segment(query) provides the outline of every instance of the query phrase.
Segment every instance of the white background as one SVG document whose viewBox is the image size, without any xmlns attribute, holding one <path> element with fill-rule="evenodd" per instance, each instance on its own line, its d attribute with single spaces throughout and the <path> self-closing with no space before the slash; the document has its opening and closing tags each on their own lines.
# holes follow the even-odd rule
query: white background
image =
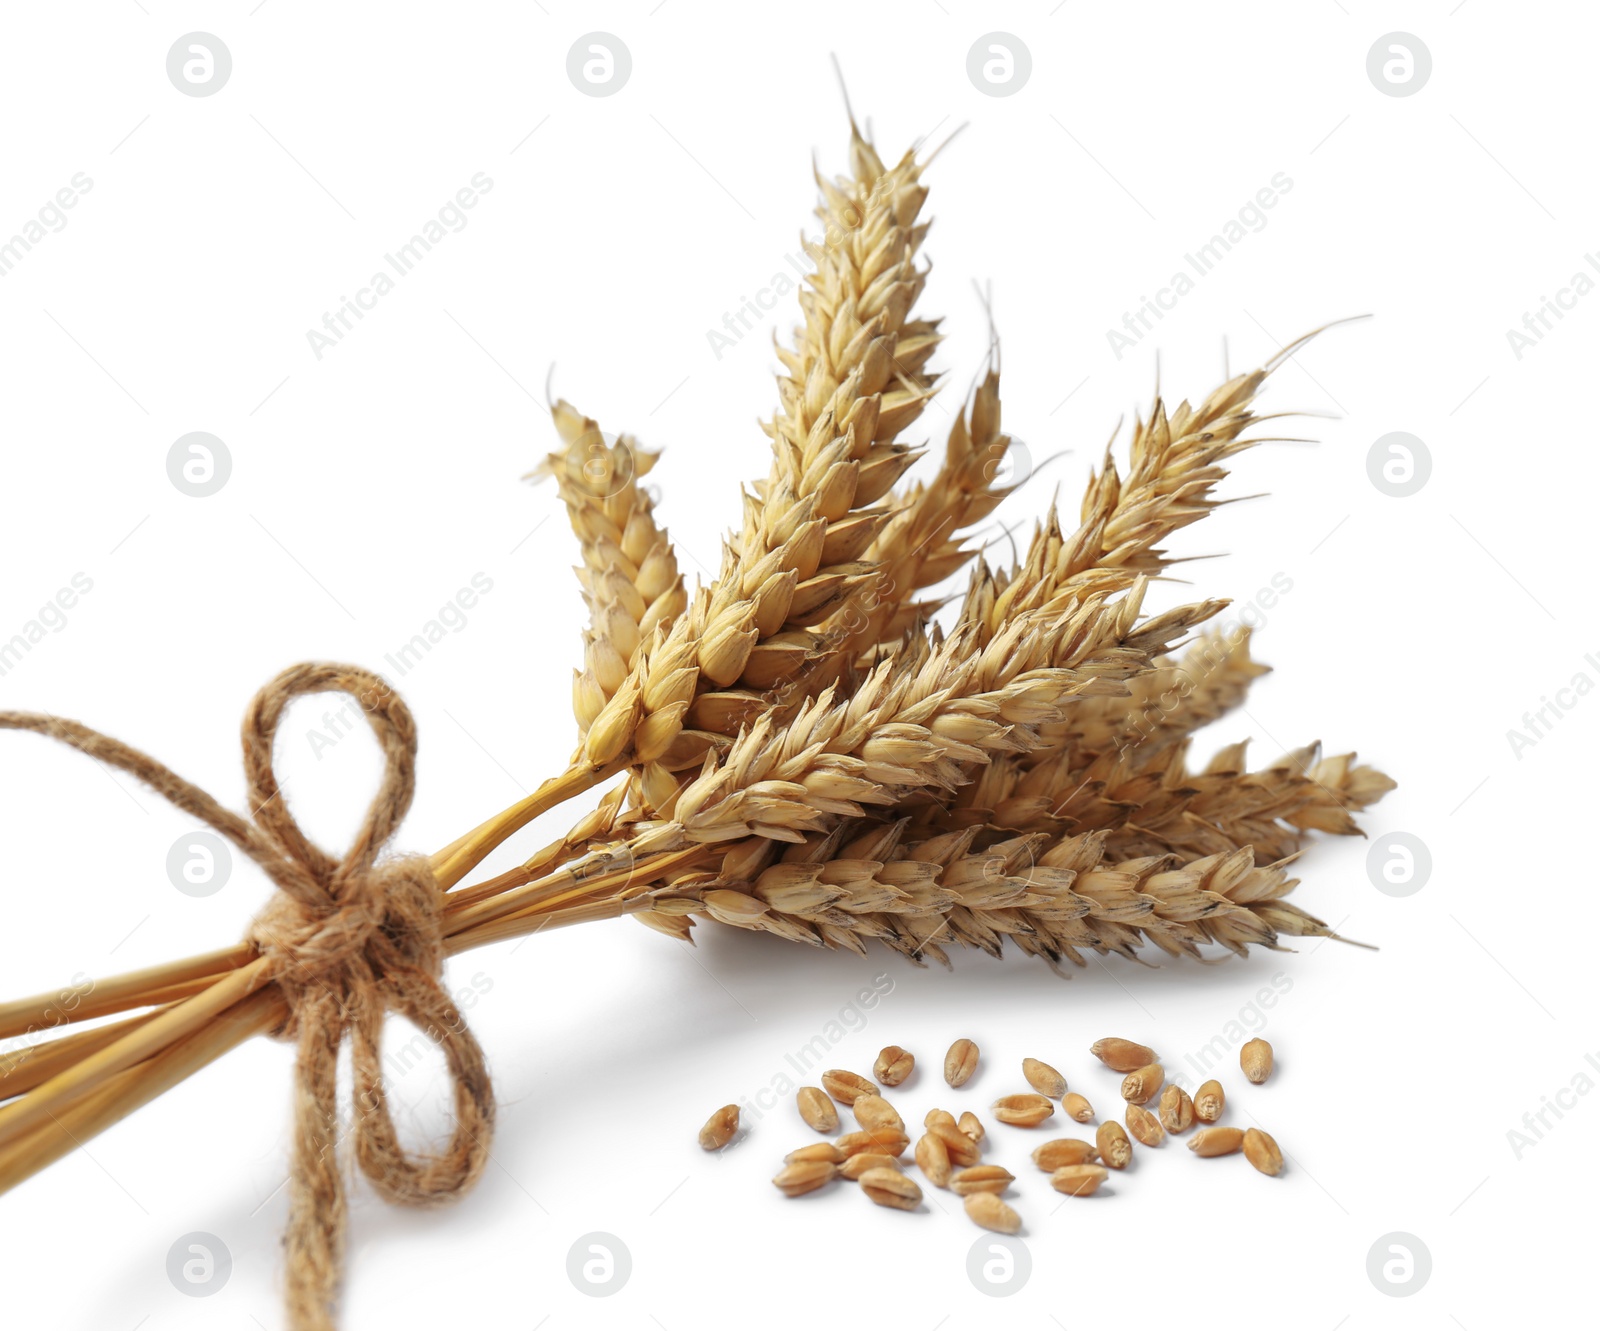
<svg viewBox="0 0 1600 1331">
<path fill-rule="evenodd" d="M 918 429 L 938 440 L 987 338 L 972 280 L 994 283 L 1008 425 L 1039 460 L 1069 449 L 1009 504 L 1008 522 L 1041 514 L 1059 483 L 1067 511 L 1110 429 L 1153 389 L 1200 395 L 1236 369 L 1332 318 L 1377 316 L 1317 339 L 1272 381 L 1270 405 L 1340 416 L 1301 423 L 1319 445 L 1275 445 L 1242 459 L 1228 495 L 1260 494 L 1179 538 L 1201 592 L 1249 598 L 1280 573 L 1293 581 L 1256 639 L 1275 671 L 1216 739 L 1255 735 L 1261 760 L 1316 737 L 1380 765 L 1402 782 L 1366 825 L 1421 837 L 1434 863 L 1423 890 L 1399 900 L 1373 888 L 1362 842 L 1318 845 L 1294 899 L 1381 952 L 1325 944 L 1215 967 L 1094 965 L 1066 983 L 1035 963 L 960 956 L 954 974 L 829 954 L 703 924 L 695 951 L 620 920 L 455 959 L 450 985 L 488 987 L 470 1014 L 503 1101 L 493 1166 L 454 1211 L 402 1213 L 355 1185 L 345 1326 L 688 1327 L 865 1321 L 955 1331 L 1004 1313 L 1019 1327 L 1155 1315 L 1205 1327 L 1495 1327 L 1580 1297 L 1589 1236 L 1569 1219 L 1596 1164 L 1600 1097 L 1567 1091 L 1599 1047 L 1585 945 L 1597 924 L 1588 841 L 1600 699 L 1586 698 L 1519 758 L 1506 733 L 1581 672 L 1600 680 L 1587 555 L 1597 479 L 1589 395 L 1600 298 L 1577 307 L 1519 360 L 1505 333 L 1571 280 L 1598 239 L 1590 146 L 1597 23 L 1577 5 L 1340 2 L 1124 6 L 927 2 L 776 7 L 698 3 L 310 7 L 291 0 L 209 5 L 110 3 L 8 9 L 0 52 L 0 236 L 22 227 L 78 171 L 94 188 L 0 283 L 4 453 L 0 638 L 16 633 L 75 572 L 94 581 L 65 624 L 0 679 L 0 706 L 70 714 L 143 746 L 237 807 L 237 716 L 260 683 L 300 658 L 351 660 L 388 673 L 418 715 L 423 755 L 405 847 L 431 851 L 559 769 L 574 740 L 567 699 L 582 615 L 555 493 L 518 483 L 551 443 L 542 383 L 666 454 L 654 477 L 686 571 L 714 570 L 740 480 L 764 474 L 773 326 L 787 335 L 792 307 L 718 360 L 705 333 L 782 269 L 812 206 L 811 160 L 842 168 L 847 134 L 827 55 L 835 50 L 886 155 L 968 124 L 931 171 L 928 312 L 947 316 L 949 392 Z M 1041 1135 L 995 1126 L 990 1158 L 1013 1168 L 1034 1274 L 1019 1294 L 992 1301 L 964 1273 L 977 1232 L 943 1192 L 914 1216 L 876 1209 L 849 1188 L 790 1203 L 766 1181 L 807 1132 L 786 1099 L 720 1159 L 693 1141 L 711 1108 L 758 1092 L 878 974 L 894 986 L 830 1060 L 865 1072 L 884 1043 L 912 1048 L 926 1069 L 896 1097 L 909 1121 L 1020 1089 L 1019 1058 L 1044 1057 L 1109 1113 L 1116 1083 L 1085 1051 L 1102 1034 L 1147 1039 L 1173 1062 L 1224 1033 L 1275 975 L 1290 988 L 1265 1018 L 1281 1072 L 1251 1089 L 1229 1062 L 1236 1122 L 1261 1121 L 1293 1159 L 1281 1180 L 1167 1144 L 1090 1202 L 1060 1199 L 1025 1158 Z M 0 1201 L 8 1324 L 55 1328 L 278 1327 L 291 1051 L 257 1040 Z M 251 867 L 203 901 L 174 891 L 163 865 L 188 820 L 69 751 L 20 735 L 0 738 L 0 971 L 8 997 L 214 948 L 239 937 L 268 888 Z M 347 837 L 378 773 L 365 735 L 313 757 L 309 703 L 285 723 L 278 760 L 297 817 L 328 845 Z M 319 361 L 305 336 L 479 171 L 494 189 L 389 297 Z M 1280 171 L 1294 189 L 1134 350 L 1117 359 L 1105 335 Z M 564 74 L 568 47 L 594 29 L 622 37 L 634 70 L 617 96 L 581 96 Z M 1014 97 L 982 96 L 964 72 L 973 40 L 999 28 L 1028 44 L 1034 72 Z M 164 73 L 168 47 L 198 29 L 228 44 L 232 78 L 214 97 L 180 96 Z M 465 625 L 403 678 L 383 661 L 478 572 L 494 582 Z M 233 477 L 213 498 L 187 498 L 167 480 L 167 449 L 196 429 L 226 441 Z M 1418 495 L 1391 499 L 1368 481 L 1367 449 L 1397 429 L 1426 441 L 1434 473 Z M 192 1300 L 166 1278 L 168 1247 L 193 1230 L 222 1239 L 235 1265 L 219 1294 Z M 614 1297 L 586 1298 L 565 1275 L 568 1247 L 591 1230 L 621 1238 L 634 1272 Z M 1381 96 L 1364 69 L 1375 40 L 1412 32 L 1432 50 L 1432 79 L 1414 97 Z M 1419 1294 L 1391 1299 L 1367 1278 L 1368 1248 L 1392 1230 L 1422 1239 L 1434 1268 Z M 424 1129 L 443 1124 L 446 1088 L 432 1057 L 393 1083 Z M 984 1070 L 957 1094 L 934 1071 L 955 1036 L 979 1040 Z M 1519 1153 L 1507 1135 L 1561 1091 L 1568 1108 Z M 554 816 L 491 861 L 504 868 L 565 826 Z"/>
</svg>

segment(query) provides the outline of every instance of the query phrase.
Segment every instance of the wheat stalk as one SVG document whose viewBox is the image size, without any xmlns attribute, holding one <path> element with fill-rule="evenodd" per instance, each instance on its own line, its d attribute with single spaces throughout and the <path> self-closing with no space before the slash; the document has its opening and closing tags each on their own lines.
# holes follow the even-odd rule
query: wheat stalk
<svg viewBox="0 0 1600 1331">
<path fill-rule="evenodd" d="M 850 175 L 818 182 L 823 230 L 768 431 L 774 456 L 713 581 L 689 597 L 642 480 L 655 460 L 627 437 L 609 444 L 592 420 L 561 401 L 551 407 L 562 448 L 547 460 L 582 552 L 579 579 L 590 614 L 573 700 L 583 742 L 566 769 L 431 856 L 445 954 L 548 929 L 629 915 L 680 940 L 699 918 L 856 953 L 875 940 L 919 963 L 967 946 L 998 955 L 1007 941 L 1055 967 L 1100 956 L 1241 954 L 1297 935 L 1338 936 L 1286 898 L 1298 881 L 1286 872 L 1308 833 L 1357 834 L 1354 816 L 1394 785 L 1384 774 L 1309 746 L 1252 773 L 1233 744 L 1196 772 L 1187 764 L 1191 735 L 1238 703 L 1259 673 L 1245 634 L 1203 636 L 1180 658 L 1167 653 L 1227 604 L 1211 599 L 1146 616 L 1145 585 L 1173 565 L 1164 543 L 1213 509 L 1227 459 L 1254 443 L 1256 394 L 1294 347 L 1170 414 L 1160 398 L 1135 426 L 1125 476 L 1108 454 L 1090 480 L 1077 529 L 1067 534 L 1052 510 L 1014 569 L 998 573 L 979 560 L 949 631 L 927 623 L 937 603 L 917 598 L 970 560 L 963 536 L 1009 493 L 994 480 L 1010 442 L 1001 429 L 998 366 L 990 366 L 952 430 L 933 480 L 890 493 L 917 453 L 899 440 L 932 395 L 937 325 L 911 315 L 928 270 L 918 266 L 926 191 L 914 152 L 888 168 L 852 124 Z M 27 1046 L 0 1062 L 0 1190 L 7 1189 L 250 1037 L 280 1028 L 290 1004 L 265 951 L 249 942 L 97 983 L 66 1021 L 110 1020 Z M 514 870 L 469 883 L 474 866 L 532 819 L 619 775 L 598 806 Z M 47 732 L 149 780 L 159 764 L 73 722 L 6 712 L 0 726 Z M 55 992 L 0 1005 L 0 1038 L 27 1034 L 62 1017 Z M 249 826 L 191 787 L 187 807 L 249 839 Z M 185 783 L 169 772 L 155 787 L 169 798 Z"/>
</svg>

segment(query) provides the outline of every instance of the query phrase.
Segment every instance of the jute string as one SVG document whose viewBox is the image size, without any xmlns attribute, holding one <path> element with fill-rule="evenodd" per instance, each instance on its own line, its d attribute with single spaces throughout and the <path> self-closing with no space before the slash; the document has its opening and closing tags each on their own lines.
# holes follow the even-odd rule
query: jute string
<svg viewBox="0 0 1600 1331">
<path fill-rule="evenodd" d="M 458 1199 L 477 1181 L 487 1161 L 496 1111 L 482 1051 L 442 983 L 442 895 L 426 857 L 376 858 L 409 809 L 415 785 L 416 730 L 410 711 L 380 677 L 354 666 L 308 662 L 283 671 L 252 699 L 242 726 L 243 755 L 252 819 L 242 818 L 149 756 L 78 722 L 41 714 L 0 712 L 0 728 L 33 730 L 136 776 L 174 804 L 230 839 L 265 871 L 279 891 L 247 932 L 288 1003 L 290 1017 L 276 1036 L 297 1042 L 288 1228 L 285 1237 L 288 1321 L 294 1331 L 333 1331 L 345 1244 L 347 1209 L 340 1166 L 336 1073 L 340 1044 L 350 1036 L 354 1094 L 354 1160 L 382 1197 L 396 1203 L 423 1207 Z M 285 805 L 272 765 L 273 739 L 286 705 L 300 694 L 343 691 L 357 700 L 385 755 L 385 776 L 349 851 L 336 861 L 306 837 Z M 389 1012 L 407 1018 L 440 1046 L 454 1082 L 455 1128 L 446 1146 L 436 1154 L 410 1155 L 401 1147 L 388 1106 L 380 1054 L 383 1020 Z"/>
</svg>

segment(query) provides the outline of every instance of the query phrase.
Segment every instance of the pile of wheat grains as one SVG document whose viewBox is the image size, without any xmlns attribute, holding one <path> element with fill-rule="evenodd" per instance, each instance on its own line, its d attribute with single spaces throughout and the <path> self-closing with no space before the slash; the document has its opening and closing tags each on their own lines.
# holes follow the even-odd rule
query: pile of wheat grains
<svg viewBox="0 0 1600 1331">
<path fill-rule="evenodd" d="M 1017 1179 L 1003 1164 L 982 1162 L 992 1142 L 981 1119 L 970 1110 L 929 1109 L 915 1143 L 904 1119 L 884 1092 L 902 1087 L 915 1072 L 916 1056 L 896 1044 L 881 1050 L 872 1070 L 876 1081 L 846 1069 L 823 1072 L 820 1085 L 800 1087 L 795 1099 L 799 1117 L 812 1131 L 831 1137 L 842 1126 L 838 1105 L 849 1110 L 857 1126 L 832 1140 L 813 1141 L 788 1152 L 773 1183 L 790 1198 L 812 1194 L 840 1180 L 856 1183 L 869 1199 L 880 1206 L 915 1212 L 923 1203 L 922 1186 L 906 1171 L 908 1151 L 926 1183 L 961 1196 L 967 1216 L 980 1228 L 1016 1235 L 1023 1218 L 1004 1198 Z M 1134 1142 L 1150 1150 L 1195 1127 L 1188 1148 L 1201 1158 L 1241 1154 L 1263 1175 L 1278 1176 L 1284 1158 L 1273 1136 L 1256 1127 L 1244 1129 L 1219 1122 L 1226 1110 L 1226 1095 L 1220 1082 L 1208 1079 L 1193 1096 L 1166 1076 L 1153 1048 L 1125 1038 L 1095 1040 L 1089 1051 L 1102 1065 L 1120 1074 L 1125 1127 L 1111 1117 L 1099 1122 L 1091 1139 L 1069 1136 L 1051 1138 L 1032 1150 L 1031 1159 L 1057 1192 L 1080 1198 L 1098 1192 L 1113 1170 L 1124 1171 L 1134 1160 Z M 1049 1064 L 1031 1057 L 1021 1060 L 1022 1078 L 1030 1090 L 1001 1095 L 988 1108 L 1001 1125 L 1032 1130 L 1049 1126 L 1058 1111 L 1077 1124 L 1092 1125 L 1098 1117 L 1088 1097 L 1070 1089 L 1066 1077 Z M 977 1070 L 981 1050 L 973 1040 L 960 1037 L 947 1050 L 942 1071 L 949 1090 L 959 1093 Z M 714 1112 L 700 1131 L 699 1144 L 707 1151 L 723 1150 L 739 1134 L 740 1109 L 731 1103 Z M 1273 1048 L 1263 1039 L 1252 1039 L 1240 1049 L 1240 1070 L 1251 1085 L 1266 1083 L 1273 1069 Z"/>
</svg>

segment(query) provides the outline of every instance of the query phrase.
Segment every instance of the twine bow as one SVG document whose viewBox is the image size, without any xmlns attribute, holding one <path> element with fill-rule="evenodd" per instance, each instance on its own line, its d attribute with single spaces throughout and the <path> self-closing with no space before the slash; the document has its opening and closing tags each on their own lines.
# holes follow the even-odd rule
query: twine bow
<svg viewBox="0 0 1600 1331">
<path fill-rule="evenodd" d="M 297 1331 L 332 1331 L 347 1225 L 347 1208 L 338 1156 L 337 1060 L 344 1037 L 350 1035 L 355 1117 L 351 1132 L 356 1162 L 381 1196 L 394 1203 L 425 1206 L 457 1199 L 477 1181 L 487 1161 L 496 1110 L 482 1050 L 440 980 L 443 950 L 440 891 L 426 857 L 376 858 L 409 809 L 415 782 L 416 730 L 410 710 L 380 677 L 354 666 L 308 662 L 285 670 L 260 690 L 246 712 L 241 731 L 252 821 L 241 818 L 149 756 L 74 721 L 31 714 L 5 714 L 5 727 L 37 731 L 129 772 L 233 841 L 264 870 L 279 890 L 247 933 L 288 1003 L 290 1017 L 276 1035 L 297 1041 L 289 1222 L 285 1237 L 289 1323 Z M 349 851 L 337 862 L 306 837 L 285 805 L 272 765 L 273 738 L 286 705 L 299 694 L 345 692 L 357 700 L 384 753 L 385 776 Z M 455 1128 L 443 1152 L 413 1157 L 401 1146 L 389 1111 L 380 1055 L 382 1023 L 389 1012 L 407 1018 L 440 1046 L 454 1084 Z"/>
</svg>

